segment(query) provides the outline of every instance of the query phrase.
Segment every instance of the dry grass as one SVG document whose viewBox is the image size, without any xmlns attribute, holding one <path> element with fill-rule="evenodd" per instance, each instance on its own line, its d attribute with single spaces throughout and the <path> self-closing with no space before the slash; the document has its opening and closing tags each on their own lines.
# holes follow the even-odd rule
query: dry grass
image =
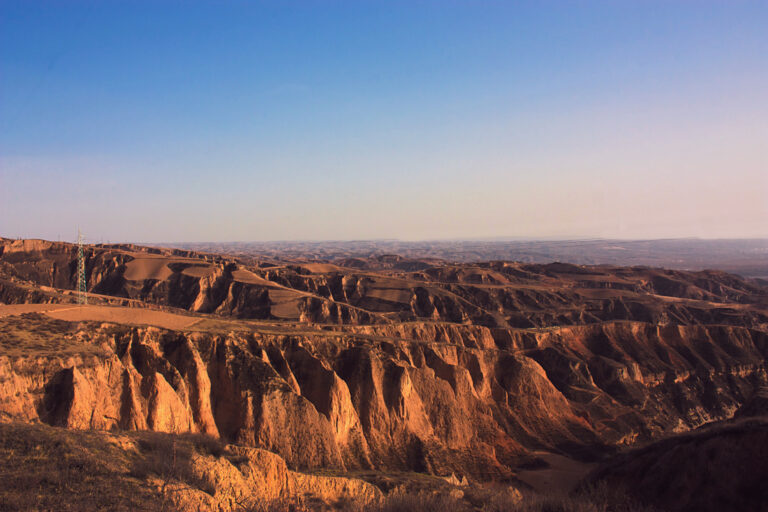
<svg viewBox="0 0 768 512">
<path fill-rule="evenodd" d="M 486 505 L 480 509 L 484 512 L 660 512 L 655 509 L 640 504 L 631 499 L 623 490 L 602 485 L 583 490 L 577 493 L 547 496 L 539 495 L 527 495 L 521 503 L 517 504 L 497 500 L 492 497 Z"/>
<path fill-rule="evenodd" d="M 103 349 L 96 345 L 79 340 L 75 335 L 79 324 L 52 319 L 39 313 L 26 313 L 21 315 L 0 318 L 0 354 L 12 357 L 32 356 L 39 357 L 85 355 L 104 355 Z"/>
<path fill-rule="evenodd" d="M 190 487 L 212 493 L 216 489 L 209 489 L 195 477 L 191 470 L 190 459 L 196 453 L 217 457 L 226 454 L 222 441 L 200 434 L 173 435 L 149 432 L 136 432 L 117 436 L 104 432 L 68 430 L 36 424 L 0 424 L 0 511 L 144 511 L 173 510 L 165 498 L 178 489 Z"/>
<path fill-rule="evenodd" d="M 214 495 L 217 491 L 198 479 L 190 468 L 193 455 L 228 456 L 225 447 L 219 440 L 200 434 L 175 435 L 150 432 L 138 432 L 118 434 L 61 429 L 44 425 L 0 424 L 0 511 L 174 511 L 171 498 L 174 492 L 193 488 Z M 337 510 L 344 512 L 649 512 L 651 510 L 633 504 L 618 490 L 604 486 L 593 487 L 568 496 L 528 495 L 521 502 L 501 484 L 495 487 L 470 486 L 462 488 L 462 493 L 441 479 L 425 475 L 420 479 L 402 475 L 396 479 L 420 480 L 420 486 L 393 489 L 381 503 L 371 505 L 346 502 L 327 504 L 301 496 L 273 501 L 248 500 L 233 505 L 236 512 L 300 512 Z"/>
<path fill-rule="evenodd" d="M 418 494 L 406 494 L 394 493 L 387 496 L 384 501 L 380 504 L 371 508 L 372 512 L 408 512 L 412 511 L 425 512 L 470 512 L 471 508 L 464 501 L 457 499 L 445 494 L 422 493 Z"/>
<path fill-rule="evenodd" d="M 361 505 L 353 503 L 337 504 L 336 509 L 345 512 L 659 512 L 653 509 L 633 503 L 622 491 L 603 486 L 570 495 L 545 496 L 533 494 L 525 496 L 521 502 L 513 493 L 506 492 L 503 486 L 477 487 L 464 489 L 464 496 L 460 498 L 444 492 L 429 491 L 413 492 L 394 491 L 386 496 L 381 503 Z M 297 499 L 293 500 L 259 501 L 241 507 L 241 512 L 307 512 L 319 509 L 317 505 Z"/>
<path fill-rule="evenodd" d="M 396 493 L 388 496 L 379 504 L 368 504 L 362 505 L 351 502 L 334 504 L 330 506 L 301 499 L 282 499 L 266 501 L 256 501 L 241 505 L 238 512 L 309 512 L 332 509 L 344 512 L 473 512 L 471 508 L 465 503 L 445 495 L 425 493 L 417 494 Z"/>
<path fill-rule="evenodd" d="M 152 510 L 156 497 L 146 488 L 129 476 L 130 461 L 123 449 L 107 441 L 104 437 L 85 432 L 70 431 L 39 425 L 2 424 L 0 428 L 0 511 L 107 511 Z"/>
<path fill-rule="evenodd" d="M 132 476 L 145 480 L 151 477 L 158 478 L 161 482 L 160 494 L 166 496 L 177 489 L 187 486 L 202 490 L 213 495 L 217 489 L 210 488 L 208 483 L 198 478 L 192 468 L 191 463 L 192 457 L 196 454 L 210 455 L 218 458 L 225 454 L 225 446 L 222 441 L 203 434 L 184 434 L 178 435 L 150 432 L 142 432 L 134 434 L 138 439 L 138 445 L 141 456 L 133 460 L 130 471 Z"/>
</svg>

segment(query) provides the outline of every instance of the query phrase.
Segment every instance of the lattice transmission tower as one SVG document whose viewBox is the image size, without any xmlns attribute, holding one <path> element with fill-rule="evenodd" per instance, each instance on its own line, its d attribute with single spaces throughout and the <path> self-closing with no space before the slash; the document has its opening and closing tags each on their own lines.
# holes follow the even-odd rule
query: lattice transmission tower
<svg viewBox="0 0 768 512">
<path fill-rule="evenodd" d="M 87 304 L 87 296 L 85 261 L 83 245 L 83 236 L 78 228 L 78 255 L 77 284 L 77 302 L 80 304 Z"/>
</svg>

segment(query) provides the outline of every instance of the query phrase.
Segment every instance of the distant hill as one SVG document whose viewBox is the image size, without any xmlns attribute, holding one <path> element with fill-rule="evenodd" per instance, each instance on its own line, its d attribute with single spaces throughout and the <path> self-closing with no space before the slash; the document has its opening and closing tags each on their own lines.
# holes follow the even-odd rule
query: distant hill
<svg viewBox="0 0 768 512">
<path fill-rule="evenodd" d="M 720 269 L 747 277 L 768 279 L 768 239 L 737 239 L 705 240 L 690 239 L 633 240 L 565 240 L 556 241 L 475 240 L 401 241 L 395 240 L 337 241 L 254 242 L 166 244 L 173 247 L 244 256 L 264 256 L 276 258 L 315 259 L 329 261 L 379 259 L 383 256 L 395 254 L 403 258 L 415 260 L 440 259 L 451 262 L 476 262 L 498 260 L 537 263 L 566 262 L 575 264 L 633 266 L 640 265 L 685 270 Z M 384 260 L 379 269 L 391 264 Z M 376 267 L 375 262 L 369 262 L 370 268 Z"/>
<path fill-rule="evenodd" d="M 394 254 L 303 259 L 291 254 L 223 253 L 121 244 L 84 246 L 88 305 L 76 305 L 78 246 L 61 242 L 4 239 L 0 241 L 0 422 L 42 423 L 66 429 L 203 433 L 244 448 L 273 451 L 290 471 L 354 476 L 355 483 L 337 479 L 327 500 L 343 495 L 338 489 L 369 489 L 355 479 L 364 477 L 389 492 L 397 475 L 416 474 L 458 485 L 465 480 L 545 494 L 570 487 L 608 456 L 716 421 L 763 412 L 768 352 L 768 285 L 719 270 L 685 271 L 644 266 L 586 265 L 568 263 L 454 262 L 429 256 L 419 258 Z M 703 463 L 689 465 L 686 451 L 663 467 L 703 472 Z M 224 489 L 214 489 L 212 510 L 230 500 Z M 81 441 L 133 443 L 131 436 L 112 439 L 98 435 Z M 201 465 L 220 464 L 234 477 L 239 478 L 223 460 L 196 459 Z M 641 473 L 655 455 L 627 468 Z M 43 429 L 41 435 L 61 435 L 69 443 L 77 438 Z M 654 479 L 647 487 L 665 498 Z M 136 483 L 125 479 L 120 494 Z M 131 464 L 141 463 L 142 457 L 130 455 Z M 727 456 L 728 446 L 718 446 L 718 453 Z M 108 471 L 129 471 L 118 465 Z"/>
</svg>

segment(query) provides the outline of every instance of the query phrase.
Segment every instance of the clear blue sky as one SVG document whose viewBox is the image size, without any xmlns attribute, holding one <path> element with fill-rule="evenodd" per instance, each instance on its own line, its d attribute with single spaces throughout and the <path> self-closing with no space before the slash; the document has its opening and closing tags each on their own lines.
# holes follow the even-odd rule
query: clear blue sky
<svg viewBox="0 0 768 512">
<path fill-rule="evenodd" d="M 169 241 L 398 238 L 411 239 L 511 236 L 540 237 L 768 237 L 768 2 L 708 1 L 565 2 L 421 1 L 206 2 L 136 1 L 0 2 L 0 235 L 71 239 L 78 224 L 92 240 Z"/>
</svg>

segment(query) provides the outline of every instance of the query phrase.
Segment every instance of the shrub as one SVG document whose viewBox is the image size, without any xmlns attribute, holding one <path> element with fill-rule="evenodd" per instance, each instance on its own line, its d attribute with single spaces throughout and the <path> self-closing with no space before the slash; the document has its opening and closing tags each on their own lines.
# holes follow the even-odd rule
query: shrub
<svg viewBox="0 0 768 512">
<path fill-rule="evenodd" d="M 211 494 L 215 494 L 215 489 L 211 487 L 209 483 L 200 479 L 194 471 L 192 465 L 192 459 L 195 454 L 202 452 L 210 455 L 221 456 L 225 450 L 222 442 L 209 436 L 198 434 L 175 435 L 156 433 L 144 433 L 138 443 L 142 456 L 135 460 L 131 469 L 131 475 L 143 479 L 152 476 L 157 477 L 161 482 L 161 494 L 166 496 L 175 490 L 178 483 L 185 483 Z"/>
<path fill-rule="evenodd" d="M 380 504 L 370 507 L 370 510 L 377 512 L 408 512 L 412 511 L 425 512 L 466 512 L 472 509 L 466 503 L 461 500 L 446 494 L 440 494 L 425 492 L 411 494 L 395 492 L 387 496 Z"/>
<path fill-rule="evenodd" d="M 189 441 L 198 452 L 216 457 L 222 457 L 226 452 L 226 446 L 225 442 L 218 438 L 205 434 L 198 433 L 200 434 L 183 434 L 179 436 L 182 440 Z"/>
</svg>

